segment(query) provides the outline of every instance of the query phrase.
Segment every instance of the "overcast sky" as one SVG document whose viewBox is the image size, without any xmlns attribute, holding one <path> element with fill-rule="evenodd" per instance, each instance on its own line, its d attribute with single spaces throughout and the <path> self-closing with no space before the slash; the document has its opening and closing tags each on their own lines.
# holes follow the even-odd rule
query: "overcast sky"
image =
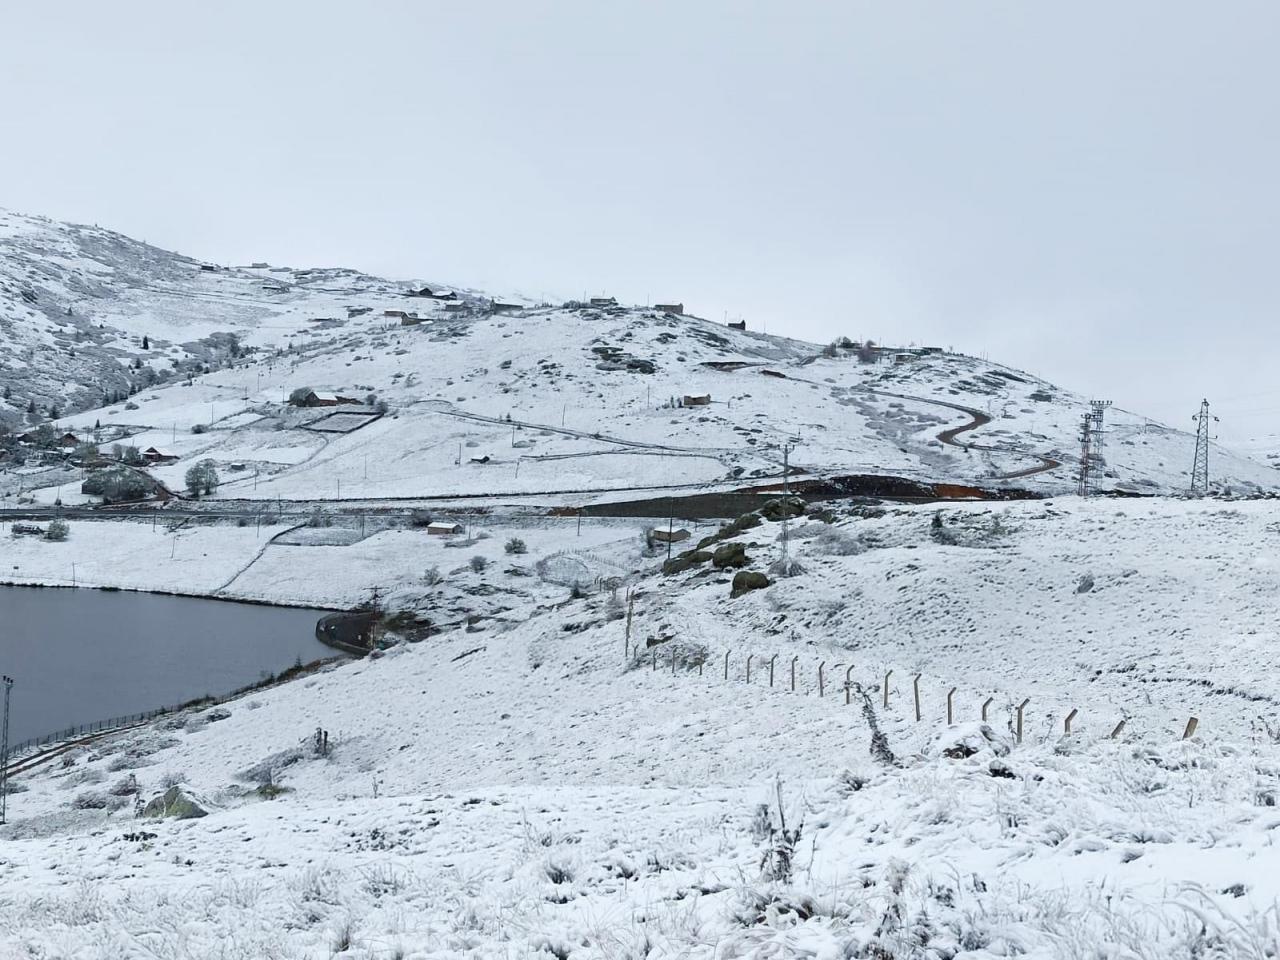
<svg viewBox="0 0 1280 960">
<path fill-rule="evenodd" d="M 839 335 L 956 346 L 1184 427 L 1204 394 L 1220 406 L 1223 439 L 1269 432 L 1280 418 L 1276 308 L 1280 300 L 1280 3 L 1259 2 L 835 2 L 349 2 L 67 2 L 0 5 L 3 135 L 0 139 L 0 206 L 104 226 L 216 262 L 354 266 L 375 273 L 555 297 L 608 292 L 630 302 L 682 300 L 691 312 L 821 341 Z"/>
</svg>

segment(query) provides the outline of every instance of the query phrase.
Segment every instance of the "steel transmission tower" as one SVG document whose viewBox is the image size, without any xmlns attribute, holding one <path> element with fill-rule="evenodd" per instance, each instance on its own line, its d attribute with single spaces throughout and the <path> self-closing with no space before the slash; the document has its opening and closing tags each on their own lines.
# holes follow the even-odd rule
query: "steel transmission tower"
<svg viewBox="0 0 1280 960">
<path fill-rule="evenodd" d="M 1078 482 L 1078 492 L 1080 496 L 1088 497 L 1096 493 L 1098 482 L 1103 475 L 1105 467 L 1105 460 L 1103 454 L 1105 430 L 1104 423 L 1104 412 L 1113 403 L 1108 400 L 1091 400 L 1090 404 L 1091 410 L 1082 416 L 1080 472 Z"/>
<path fill-rule="evenodd" d="M 0 824 L 6 823 L 8 786 L 9 728 L 9 714 L 10 690 L 14 682 L 12 678 L 7 675 L 0 677 L 0 682 L 3 686 L 3 696 L 2 719 L 0 719 Z"/>
<path fill-rule="evenodd" d="M 1206 496 L 1209 491 L 1209 461 L 1210 421 L 1217 422 L 1218 418 L 1209 413 L 1209 403 L 1206 398 L 1202 403 L 1200 412 L 1192 418 L 1197 424 L 1196 444 L 1191 479 L 1191 496 Z"/>
</svg>

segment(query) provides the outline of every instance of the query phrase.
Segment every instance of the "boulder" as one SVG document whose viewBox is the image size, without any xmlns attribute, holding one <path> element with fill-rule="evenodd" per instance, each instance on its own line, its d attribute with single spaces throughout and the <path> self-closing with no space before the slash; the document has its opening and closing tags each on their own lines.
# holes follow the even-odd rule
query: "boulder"
<svg viewBox="0 0 1280 960">
<path fill-rule="evenodd" d="M 663 573 L 668 575 L 678 573 L 690 569 L 694 566 L 712 560 L 712 553 L 704 550 L 691 550 L 683 552 L 664 562 L 663 567 Z"/>
<path fill-rule="evenodd" d="M 805 501 L 798 497 L 782 497 L 768 502 L 758 511 L 764 518 L 775 522 L 800 516 L 805 512 Z"/>
<path fill-rule="evenodd" d="M 765 574 L 754 571 L 740 570 L 733 578 L 731 593 L 731 598 L 735 598 L 750 591 L 764 588 L 770 586 L 770 580 Z"/>
<path fill-rule="evenodd" d="M 712 556 L 712 563 L 717 569 L 745 567 L 747 563 L 746 546 L 740 542 L 730 542 L 717 547 Z"/>
<path fill-rule="evenodd" d="M 142 811 L 144 816 L 155 818 L 192 819 L 206 817 L 209 813 L 177 786 L 173 786 L 162 795 L 151 800 Z"/>
</svg>

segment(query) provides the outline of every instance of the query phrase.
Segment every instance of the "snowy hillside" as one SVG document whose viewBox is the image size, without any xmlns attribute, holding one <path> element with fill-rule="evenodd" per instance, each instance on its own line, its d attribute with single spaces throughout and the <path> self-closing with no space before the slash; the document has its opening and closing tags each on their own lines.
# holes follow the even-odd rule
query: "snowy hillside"
<svg viewBox="0 0 1280 960">
<path fill-rule="evenodd" d="M 226 268 L 163 250 L 96 226 L 72 225 L 0 210 L 0 392 L 7 390 L 7 402 L 0 402 L 0 418 L 12 421 L 33 402 L 40 413 L 99 405 L 103 397 L 123 393 L 231 359 L 231 335 L 244 347 L 265 348 L 281 342 L 321 318 L 346 316 L 345 305 L 358 302 L 404 307 L 406 284 L 395 284 L 345 269 L 297 269 L 265 265 Z"/>
<path fill-rule="evenodd" d="M 158 474 L 174 490 L 196 457 L 246 467 L 236 478 L 225 474 L 220 498 L 351 499 L 489 494 L 503 496 L 742 486 L 780 477 L 786 444 L 795 469 L 813 478 L 871 473 L 934 482 L 1063 491 L 1072 489 L 1078 465 L 1080 419 L 1089 400 L 1021 371 L 967 356 L 892 347 L 859 357 L 859 350 L 819 346 L 640 307 L 502 305 L 465 291 L 454 301 L 405 295 L 422 284 L 381 280 L 348 270 L 213 266 L 105 231 L 0 212 L 0 383 L 10 395 L 0 409 L 13 427 L 57 407 L 64 425 L 82 433 L 99 423 L 107 440 L 170 448 L 182 458 Z M 1116 408 L 1108 416 L 1105 488 L 1142 493 L 1185 491 L 1192 457 L 1193 437 Z M 1215 488 L 1240 493 L 1277 489 L 1280 473 L 1222 449 L 1214 455 Z M 292 410 L 282 403 L 295 389 L 305 388 L 388 404 L 389 416 L 320 418 L 333 410 Z M 706 406 L 681 406 L 685 396 L 710 398 Z M 17 483 L 22 491 L 43 485 L 35 478 Z"/>
<path fill-rule="evenodd" d="M 552 598 L 503 565 L 446 571 L 445 588 L 483 595 L 524 588 L 526 605 L 435 638 L 98 742 L 21 778 L 0 848 L 0 953 L 19 957 L 76 956 L 695 958 L 984 958 L 1003 957 L 1267 958 L 1280 946 L 1273 854 L 1280 780 L 1280 695 L 1270 602 L 1280 584 L 1273 503 L 1064 500 L 948 506 L 936 524 L 934 507 L 859 508 L 789 522 L 788 551 L 804 569 L 765 588 L 730 597 L 732 571 L 705 561 L 665 577 L 639 552 L 639 538 L 588 534 L 597 557 L 639 570 L 628 655 L 624 593 Z M 747 570 L 767 571 L 781 558 L 781 523 L 764 521 L 720 542 L 742 544 Z M 174 788 L 209 814 L 199 819 L 135 818 L 134 811 Z M 332 547 L 315 580 L 334 581 L 348 547 Z M 1015 705 L 1028 697 L 1023 743 L 1016 743 Z M 530 560 L 555 547 L 529 532 Z M 329 753 L 314 748 L 315 729 L 330 731 Z M 1191 715 L 1201 722 L 1193 740 L 1179 739 Z M 387 601 L 421 603 L 402 585 Z M 915 719 L 913 677 L 920 675 L 921 719 Z"/>
</svg>

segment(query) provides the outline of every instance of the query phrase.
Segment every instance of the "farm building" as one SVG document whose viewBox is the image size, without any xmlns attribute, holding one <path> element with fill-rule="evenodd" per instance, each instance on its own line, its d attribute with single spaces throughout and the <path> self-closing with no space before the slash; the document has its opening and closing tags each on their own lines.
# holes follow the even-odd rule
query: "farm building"
<svg viewBox="0 0 1280 960">
<path fill-rule="evenodd" d="M 659 311 L 683 316 L 685 312 L 683 303 L 672 303 L 670 304 L 655 304 L 655 309 Z"/>
<path fill-rule="evenodd" d="M 167 450 L 152 446 L 142 451 L 142 456 L 145 461 L 150 464 L 166 464 L 176 462 L 180 457 Z"/>
<path fill-rule="evenodd" d="M 728 324 L 729 328 L 745 331 L 746 329 L 746 324 L 745 320 L 738 320 L 734 321 L 729 321 Z"/>
<path fill-rule="evenodd" d="M 304 407 L 322 407 L 335 406 L 341 404 L 359 404 L 357 399 L 329 393 L 320 393 L 310 389 L 301 399 L 298 405 Z"/>
<path fill-rule="evenodd" d="M 416 297 L 422 297 L 448 301 L 457 299 L 457 294 L 453 291 L 442 289 L 434 289 L 428 286 L 424 286 L 416 290 L 412 290 L 406 295 Z"/>
<path fill-rule="evenodd" d="M 495 300 L 492 300 L 490 304 L 491 311 L 495 313 L 509 313 L 522 311 L 524 309 L 523 305 Z"/>
<path fill-rule="evenodd" d="M 459 312 L 466 308 L 467 304 L 462 301 L 454 299 L 455 300 L 445 301 L 445 310 L 451 312 Z"/>
<path fill-rule="evenodd" d="M 402 319 L 409 315 L 405 310 L 391 309 L 383 310 L 383 316 L 387 318 L 398 318 Z"/>
<path fill-rule="evenodd" d="M 711 397 L 708 393 L 707 395 L 686 395 L 682 397 L 681 405 L 686 407 L 711 405 Z"/>
<path fill-rule="evenodd" d="M 425 322 L 425 318 L 423 318 L 410 314 L 401 317 L 400 322 L 402 326 L 415 326 Z"/>
<path fill-rule="evenodd" d="M 609 297 L 594 297 L 590 298 L 590 305 L 599 307 L 610 306 L 617 306 L 617 299 L 611 296 Z"/>
<path fill-rule="evenodd" d="M 427 524 L 427 531 L 429 535 L 446 536 L 451 536 L 461 534 L 464 528 L 461 524 L 448 522 L 436 522 L 434 521 Z"/>
</svg>

